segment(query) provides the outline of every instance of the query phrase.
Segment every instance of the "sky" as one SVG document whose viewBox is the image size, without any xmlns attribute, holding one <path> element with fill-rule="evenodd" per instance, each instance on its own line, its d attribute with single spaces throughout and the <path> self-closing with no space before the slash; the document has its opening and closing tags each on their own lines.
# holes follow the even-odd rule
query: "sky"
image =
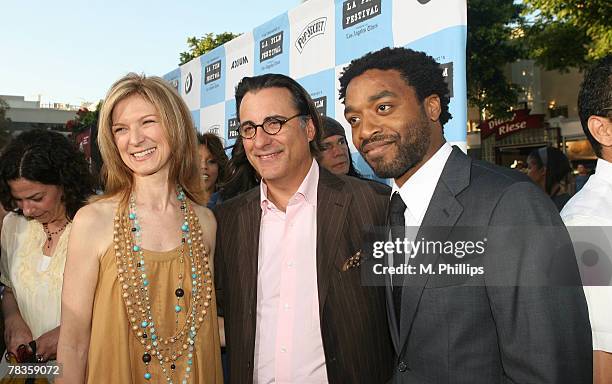
<svg viewBox="0 0 612 384">
<path fill-rule="evenodd" d="M 46 1 L 0 0 L 0 95 L 18 95 L 34 101 L 40 95 L 43 103 L 54 102 L 78 105 L 85 101 L 96 102 L 102 98 L 113 82 L 128 72 L 134 72 L 160 76 L 178 67 L 180 52 L 188 50 L 186 39 L 191 36 L 200 37 L 209 32 L 218 33 L 226 31 L 237 33 L 248 31 L 299 4 L 300 0 L 171 0 L 68 0 Z"/>
</svg>

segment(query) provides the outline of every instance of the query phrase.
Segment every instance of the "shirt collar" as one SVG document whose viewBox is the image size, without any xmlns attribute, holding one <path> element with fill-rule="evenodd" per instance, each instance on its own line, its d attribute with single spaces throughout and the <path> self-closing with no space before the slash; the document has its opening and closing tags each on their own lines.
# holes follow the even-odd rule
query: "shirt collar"
<svg viewBox="0 0 612 384">
<path fill-rule="evenodd" d="M 428 207 L 445 165 L 452 151 L 452 147 L 446 141 L 439 150 L 400 187 L 393 180 L 392 189 L 392 193 L 399 192 L 402 199 L 415 219 L 421 222 Z"/>
<path fill-rule="evenodd" d="M 319 166 L 315 159 L 313 158 L 310 169 L 306 176 L 298 188 L 298 189 L 290 199 L 288 205 L 291 205 L 303 200 L 316 207 L 317 199 L 317 191 L 319 176 Z M 268 199 L 267 194 L 268 189 L 263 179 L 260 184 L 260 207 L 265 214 L 267 207 L 277 209 L 273 202 Z"/>
<path fill-rule="evenodd" d="M 598 158 L 596 166 L 595 175 L 610 183 L 612 183 L 612 163 L 605 160 L 601 158 Z"/>
</svg>

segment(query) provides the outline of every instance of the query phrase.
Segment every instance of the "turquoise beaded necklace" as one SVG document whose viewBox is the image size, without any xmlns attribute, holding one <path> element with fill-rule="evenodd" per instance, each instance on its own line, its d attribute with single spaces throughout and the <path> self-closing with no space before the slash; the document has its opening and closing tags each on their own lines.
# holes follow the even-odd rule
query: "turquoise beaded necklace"
<svg viewBox="0 0 612 384">
<path fill-rule="evenodd" d="M 184 376 L 182 384 L 188 383 L 191 373 L 195 340 L 198 330 L 203 322 L 212 298 L 212 283 L 207 251 L 203 244 L 202 233 L 197 215 L 193 211 L 186 198 L 185 194 L 179 186 L 177 190 L 177 197 L 183 217 L 181 228 L 181 241 L 179 261 L 184 268 L 178 279 L 178 287 L 174 293 L 177 300 L 174 310 L 176 315 L 176 333 L 169 337 L 161 337 L 157 332 L 156 325 L 151 308 L 151 302 L 149 294 L 152 284 L 147 274 L 146 263 L 142 246 L 142 229 L 136 213 L 136 203 L 134 195 L 130 197 L 127 218 L 115 217 L 115 247 L 117 259 L 119 281 L 122 287 L 124 301 L 132 328 L 145 350 L 142 359 L 145 365 L 144 379 L 151 380 L 150 365 L 156 356 L 168 384 L 173 384 L 172 375 L 176 368 L 175 362 L 185 354 L 187 358 Z M 183 285 L 185 270 L 185 246 L 188 250 L 188 256 L 191 267 L 191 306 L 180 302 L 185 293 Z M 185 312 L 185 322 L 181 328 L 179 324 L 179 312 Z M 179 343 L 178 348 L 172 348 L 175 343 Z M 121 222 L 124 223 L 122 232 Z M 206 293 L 202 292 L 206 286 Z M 137 314 L 141 316 L 139 321 Z"/>
</svg>

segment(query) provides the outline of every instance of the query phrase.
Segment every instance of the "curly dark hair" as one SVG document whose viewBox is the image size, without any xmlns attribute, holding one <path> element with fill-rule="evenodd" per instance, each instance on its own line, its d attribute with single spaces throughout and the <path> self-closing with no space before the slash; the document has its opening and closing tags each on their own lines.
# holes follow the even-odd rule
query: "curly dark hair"
<svg viewBox="0 0 612 384">
<path fill-rule="evenodd" d="M 227 165 L 229 160 L 224 150 L 223 144 L 218 136 L 212 133 L 203 133 L 205 134 L 198 133 L 197 137 L 199 145 L 203 145 L 207 147 L 214 159 L 218 165 L 218 175 L 217 180 L 215 184 L 217 188 L 225 182 L 227 175 Z"/>
<path fill-rule="evenodd" d="M 443 77 L 443 70 L 434 58 L 422 52 L 400 47 L 396 48 L 386 47 L 380 50 L 372 52 L 352 61 L 343 71 L 339 79 L 340 83 L 339 98 L 344 103 L 346 95 L 346 89 L 351 80 L 367 71 L 372 69 L 387 70 L 395 70 L 399 72 L 407 85 L 413 88 L 420 103 L 427 97 L 434 94 L 440 98 L 441 112 L 439 119 L 442 126 L 452 117 L 449 111 L 450 94 L 448 86 Z"/>
<path fill-rule="evenodd" d="M 50 131 L 38 129 L 24 132 L 12 140 L 4 149 L 0 157 L 0 201 L 5 210 L 12 211 L 22 214 L 12 196 L 8 182 L 21 178 L 47 185 L 54 185 L 62 188 L 67 217 L 72 220 L 78 209 L 82 207 L 94 192 L 94 182 L 88 168 L 88 164 L 84 157 L 67 138 L 58 133 Z"/>
<path fill-rule="evenodd" d="M 602 146 L 593 136 L 588 127 L 588 120 L 590 116 L 600 116 L 605 108 L 612 108 L 612 55 L 608 55 L 594 64 L 593 66 L 586 71 L 583 81 L 580 87 L 578 98 L 578 111 L 582 127 L 585 134 L 592 146 L 594 151 L 598 157 L 602 157 Z"/>
</svg>

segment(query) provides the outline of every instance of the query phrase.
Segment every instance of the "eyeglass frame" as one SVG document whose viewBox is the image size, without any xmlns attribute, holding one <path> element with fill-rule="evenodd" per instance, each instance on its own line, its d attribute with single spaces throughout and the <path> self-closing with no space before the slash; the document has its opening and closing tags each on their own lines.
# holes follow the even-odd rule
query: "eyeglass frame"
<svg viewBox="0 0 612 384">
<path fill-rule="evenodd" d="M 265 132 L 269 135 L 277 135 L 281 130 L 284 125 L 291 120 L 297 117 L 309 116 L 302 113 L 299 113 L 295 115 L 288 118 L 283 118 L 272 116 L 267 116 L 261 124 L 256 124 L 253 122 L 249 122 L 254 128 L 254 135 L 247 137 L 243 135 L 242 130 L 243 124 L 248 123 L 246 122 L 238 125 L 238 134 L 244 139 L 252 139 L 256 136 L 257 132 L 257 128 L 262 128 L 264 132 Z M 265 128 L 265 124 L 270 123 L 272 119 L 280 123 L 278 130 L 275 132 L 270 132 Z"/>
</svg>

